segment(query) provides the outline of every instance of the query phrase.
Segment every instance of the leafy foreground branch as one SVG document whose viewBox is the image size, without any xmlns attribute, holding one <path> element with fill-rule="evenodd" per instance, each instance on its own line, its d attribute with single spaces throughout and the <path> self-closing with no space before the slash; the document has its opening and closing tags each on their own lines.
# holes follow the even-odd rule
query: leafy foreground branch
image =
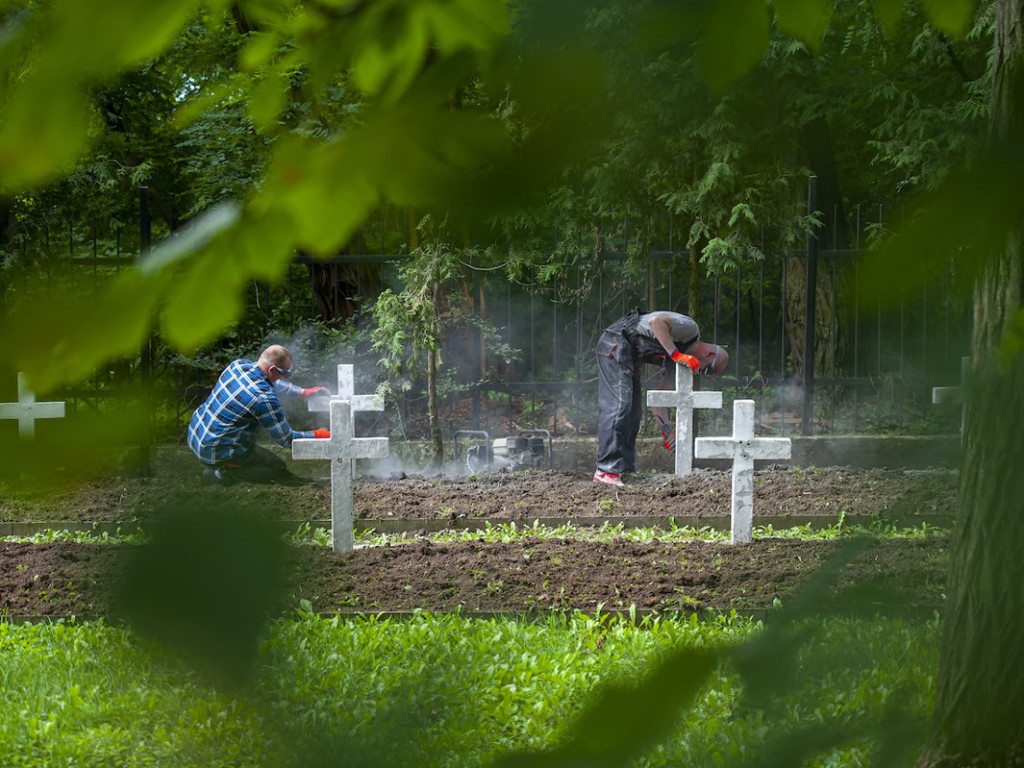
<svg viewBox="0 0 1024 768">
<path fill-rule="evenodd" d="M 769 627 L 737 619 L 630 622 L 576 615 L 532 623 L 424 615 L 402 622 L 367 617 L 346 621 L 301 613 L 271 625 L 261 641 L 255 677 L 244 687 L 221 689 L 128 630 L 95 624 L 0 625 L 1 705 L 9 715 L 0 724 L 0 749 L 5 765 L 249 765 L 253 766 L 356 765 L 545 765 L 763 765 L 783 756 L 814 755 L 809 765 L 908 765 L 928 717 L 937 648 L 936 622 L 911 624 L 898 620 L 830 620 Z M 645 744 L 653 726 L 663 729 L 657 744 Z M 500 757 L 518 749 L 515 759 Z"/>
</svg>

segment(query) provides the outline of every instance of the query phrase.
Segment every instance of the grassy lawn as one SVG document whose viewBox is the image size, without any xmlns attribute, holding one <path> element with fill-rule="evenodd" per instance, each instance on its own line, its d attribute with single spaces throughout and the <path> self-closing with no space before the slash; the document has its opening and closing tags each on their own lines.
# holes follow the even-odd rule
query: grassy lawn
<svg viewBox="0 0 1024 768">
<path fill-rule="evenodd" d="M 773 755 L 808 755 L 813 766 L 911 765 L 930 711 L 938 644 L 937 622 L 874 618 L 777 621 L 767 626 L 737 618 L 649 620 L 637 625 L 605 616 L 555 615 L 535 622 L 424 615 L 407 620 L 325 618 L 300 612 L 266 627 L 252 676 L 241 686 L 222 687 L 128 630 L 103 624 L 0 624 L 0 764 L 7 766 L 122 766 L 487 765 L 506 753 L 561 748 L 594 765 L 626 753 L 633 765 L 765 765 Z M 708 669 L 695 697 L 676 696 L 702 664 Z M 529 755 L 515 765 L 554 764 Z M 600 706 L 592 706 L 602 692 L 612 690 Z"/>
</svg>

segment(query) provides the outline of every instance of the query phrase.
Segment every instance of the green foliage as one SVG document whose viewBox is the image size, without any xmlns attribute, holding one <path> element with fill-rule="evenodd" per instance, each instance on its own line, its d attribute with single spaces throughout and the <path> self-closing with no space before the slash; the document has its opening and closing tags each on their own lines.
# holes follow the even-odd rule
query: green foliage
<svg viewBox="0 0 1024 768">
<path fill-rule="evenodd" d="M 821 749 L 810 765 L 890 765 L 911 765 L 911 759 L 875 752 L 889 737 L 888 719 L 902 727 L 925 716 L 936 649 L 936 623 L 909 624 L 895 619 L 827 620 L 774 628 L 723 616 L 716 620 L 646 620 L 639 625 L 600 614 L 555 616 L 537 622 L 489 621 L 423 614 L 403 622 L 369 617 L 344 620 L 302 613 L 267 627 L 259 649 L 260 677 L 247 689 L 222 693 L 127 630 L 96 624 L 0 625 L 0 705 L 19 716 L 2 719 L 0 743 L 8 765 L 59 764 L 296 765 L 486 765 L 514 750 L 538 750 L 506 761 L 511 764 L 551 764 L 552 749 L 569 759 L 593 754 L 599 743 L 624 756 L 633 734 L 610 737 L 625 725 L 623 706 L 634 701 L 643 709 L 657 704 L 644 694 L 670 685 L 675 666 L 684 677 L 696 675 L 698 667 L 682 668 L 683 659 L 719 658 L 688 712 L 676 720 L 667 706 L 651 713 L 672 733 L 644 754 L 643 765 L 699 765 L 765 764 L 790 734 L 825 729 L 839 737 L 854 734 L 861 722 L 877 723 L 878 732 Z M 772 666 L 780 634 L 799 637 L 788 680 L 759 703 L 751 695 L 751 664 L 759 659 Z M 600 723 L 604 713 L 620 721 L 587 737 L 572 722 Z"/>
<path fill-rule="evenodd" d="M 594 242 L 595 224 L 631 219 L 630 256 L 643 257 L 666 224 L 666 206 L 712 273 L 761 256 L 760 233 L 782 246 L 801 239 L 811 225 L 797 203 L 804 175 L 795 141 L 809 122 L 821 118 L 850 129 L 835 145 L 856 148 L 875 141 L 881 162 L 907 169 L 907 178 L 930 184 L 949 155 L 963 148 L 955 129 L 981 114 L 977 89 L 969 96 L 975 115 L 946 108 L 950 97 L 930 86 L 921 97 L 912 83 L 882 98 L 841 94 L 856 84 L 895 82 L 891 76 L 865 77 L 865 56 L 878 66 L 869 4 L 844 5 L 827 32 L 828 7 L 822 2 L 719 2 L 626 4 L 579 2 L 572 12 L 543 3 L 520 4 L 511 16 L 493 0 L 365 4 L 345 13 L 284 0 L 242 5 L 231 15 L 224 3 L 156 2 L 145 9 L 84 0 L 27 8 L 8 17 L 9 44 L 0 60 L 6 92 L 0 134 L 0 166 L 9 192 L 33 191 L 32 211 L 44 212 L 76 190 L 96 209 L 110 210 L 117 189 L 122 204 L 132 182 L 149 182 L 169 229 L 210 211 L 196 226 L 203 232 L 167 246 L 181 257 L 154 259 L 144 276 L 115 279 L 93 302 L 74 302 L 3 320 L 3 336 L 29 339 L 13 361 L 42 392 L 130 349 L 148 330 L 155 313 L 167 343 L 186 354 L 225 331 L 242 311 L 240 297 L 250 278 L 278 281 L 297 250 L 333 255 L 383 203 L 457 213 L 472 225 L 498 211 L 497 227 L 513 255 L 508 271 L 543 281 L 616 241 Z M 924 15 L 945 31 L 960 30 L 973 2 L 924 5 Z M 74 361 L 30 351 L 60 347 L 73 325 Z M 70 171 L 69 183 L 39 190 L 41 181 Z M 949 127 L 937 140 L 927 127 L 946 114 Z M 944 45 L 937 39 L 922 48 L 936 65 Z M 97 150 L 76 169 L 69 164 L 87 148 L 87 138 Z M 146 34 L 116 36 L 128 24 L 144 25 Z M 847 40 L 864 41 L 863 53 L 853 58 Z M 876 11 L 883 22 L 894 6 L 880 2 Z M 844 167 L 864 167 L 863 159 L 851 153 Z M 903 70 L 896 42 L 886 53 Z M 537 244 L 546 249 L 557 231 L 554 254 L 538 253 Z M 551 202 L 549 211 L 529 210 L 539 199 Z M 941 82 L 924 71 L 921 82 Z"/>
</svg>

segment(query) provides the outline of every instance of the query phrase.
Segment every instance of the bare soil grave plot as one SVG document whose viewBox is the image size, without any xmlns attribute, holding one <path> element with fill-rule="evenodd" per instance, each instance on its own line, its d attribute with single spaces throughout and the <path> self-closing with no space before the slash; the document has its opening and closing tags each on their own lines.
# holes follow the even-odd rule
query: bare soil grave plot
<svg viewBox="0 0 1024 768">
<path fill-rule="evenodd" d="M 622 489 L 595 483 L 585 474 L 546 471 L 453 478 L 402 475 L 386 480 L 361 479 L 355 486 L 356 521 L 409 520 L 414 528 L 406 544 L 362 548 L 342 557 L 323 546 L 292 547 L 278 602 L 281 611 L 293 610 L 305 599 L 318 611 L 381 612 L 413 610 L 507 612 L 579 609 L 685 610 L 711 607 L 724 610 L 769 609 L 777 598 L 785 603 L 842 544 L 765 538 L 738 547 L 720 543 L 529 538 L 512 542 L 433 542 L 415 535 L 416 522 L 469 520 L 503 522 L 541 518 L 573 518 L 580 523 L 610 517 L 727 519 L 730 502 L 730 473 L 700 469 L 690 476 L 643 475 Z M 329 514 L 331 489 L 313 484 L 296 487 L 247 486 L 202 488 L 192 467 L 183 472 L 166 470 L 148 478 L 119 478 L 76 484 L 45 494 L 6 494 L 0 501 L 0 521 L 30 521 L 59 528 L 62 522 L 136 521 L 144 526 L 171 503 L 183 507 L 207 504 L 243 512 L 259 520 L 322 522 Z M 952 515 L 956 503 L 957 474 L 946 471 L 912 472 L 839 468 L 808 469 L 771 467 L 755 471 L 755 524 L 797 516 L 874 516 L 905 521 Z M 115 585 L 130 546 L 109 544 L 0 542 L 0 611 L 10 616 L 119 616 Z M 946 535 L 874 541 L 840 569 L 831 593 L 837 596 L 868 588 L 867 604 L 883 608 L 910 606 L 927 610 L 941 605 L 948 557 Z"/>
<path fill-rule="evenodd" d="M 553 518 L 661 517 L 721 519 L 729 516 L 731 499 L 731 474 L 727 471 L 699 469 L 681 479 L 665 473 L 640 475 L 621 488 L 593 482 L 589 474 L 563 471 L 536 471 L 460 477 L 397 474 L 388 479 L 361 478 L 354 484 L 354 509 L 356 520 L 485 520 L 502 521 Z M 0 522 L 23 521 L 41 523 L 143 521 L 170 496 L 206 498 L 237 505 L 261 517 L 312 523 L 329 518 L 331 488 L 314 484 L 297 487 L 263 486 L 199 487 L 199 474 L 191 465 L 181 469 L 173 467 L 146 478 L 123 477 L 75 484 L 31 494 L 0 496 Z M 884 516 L 892 520 L 952 516 L 956 505 L 957 473 L 950 471 L 857 470 L 845 467 L 812 468 L 758 467 L 755 472 L 754 515 L 762 518 Z"/>
</svg>

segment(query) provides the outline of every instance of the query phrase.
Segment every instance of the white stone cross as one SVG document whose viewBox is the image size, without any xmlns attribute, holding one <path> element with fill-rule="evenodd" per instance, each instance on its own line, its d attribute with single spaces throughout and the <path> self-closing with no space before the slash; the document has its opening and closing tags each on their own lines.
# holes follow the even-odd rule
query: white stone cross
<svg viewBox="0 0 1024 768">
<path fill-rule="evenodd" d="M 693 391 L 693 373 L 688 365 L 677 363 L 675 390 L 653 390 L 648 392 L 647 399 L 648 406 L 676 408 L 675 427 L 676 438 L 674 475 L 681 476 L 692 472 L 693 458 L 693 410 L 697 408 L 722 408 L 722 393 L 715 391 Z"/>
<path fill-rule="evenodd" d="M 316 395 L 307 399 L 307 407 L 310 412 L 330 412 L 330 401 L 334 399 L 349 400 L 352 412 L 379 411 L 384 411 L 383 399 L 379 394 L 367 395 L 354 395 L 354 366 L 350 364 L 338 364 L 337 369 L 338 384 L 337 394 L 332 396 Z"/>
<path fill-rule="evenodd" d="M 0 419 L 17 419 L 19 423 L 19 432 L 21 439 L 34 439 L 35 431 L 35 420 L 49 418 L 63 418 L 65 414 L 65 402 L 36 402 L 34 393 L 28 389 L 25 383 L 23 373 L 18 372 L 17 376 L 18 388 L 18 403 L 0 403 Z"/>
<path fill-rule="evenodd" d="M 755 438 L 754 433 L 754 421 L 755 405 L 753 400 L 736 400 L 734 404 L 733 433 L 731 437 L 698 438 L 695 442 L 695 455 L 699 458 L 733 460 L 731 518 L 731 543 L 742 543 L 752 541 L 753 483 L 754 459 L 782 459 L 791 457 L 791 440 L 787 438 Z"/>
<path fill-rule="evenodd" d="M 388 437 L 355 438 L 351 404 L 348 400 L 332 399 L 330 403 L 330 427 L 331 435 L 330 439 L 308 438 L 295 439 L 292 443 L 293 459 L 318 459 L 331 461 L 332 513 L 332 543 L 334 551 L 344 554 L 354 549 L 353 516 L 353 460 L 361 458 L 386 458 L 389 454 Z"/>
<path fill-rule="evenodd" d="M 966 415 L 966 399 L 964 396 L 964 385 L 968 377 L 970 365 L 970 357 L 961 357 L 961 385 L 952 387 L 933 387 L 932 392 L 932 400 L 933 404 L 944 404 L 948 402 L 955 402 L 960 401 L 963 403 L 961 411 L 961 432 L 963 431 Z"/>
</svg>

